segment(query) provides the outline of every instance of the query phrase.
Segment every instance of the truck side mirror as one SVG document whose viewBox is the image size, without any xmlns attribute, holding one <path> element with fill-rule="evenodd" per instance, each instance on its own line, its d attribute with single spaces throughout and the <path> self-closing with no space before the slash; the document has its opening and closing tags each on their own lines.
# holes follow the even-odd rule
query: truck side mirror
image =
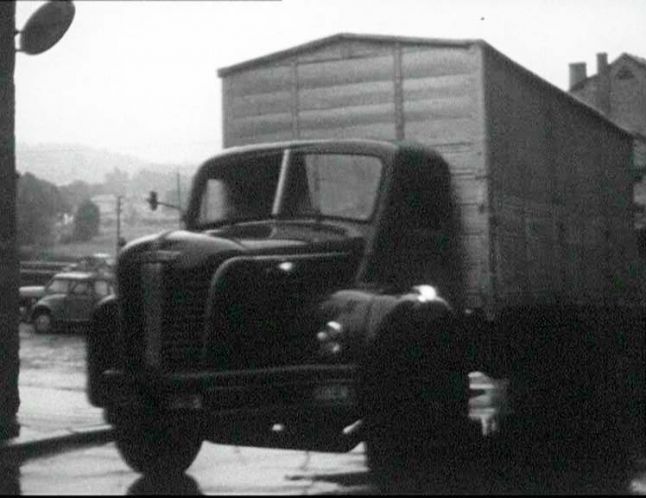
<svg viewBox="0 0 646 498">
<path fill-rule="evenodd" d="M 155 211 L 158 207 L 158 201 L 157 192 L 155 191 L 150 191 L 149 196 L 147 199 L 147 201 L 149 204 L 151 210 Z"/>
</svg>

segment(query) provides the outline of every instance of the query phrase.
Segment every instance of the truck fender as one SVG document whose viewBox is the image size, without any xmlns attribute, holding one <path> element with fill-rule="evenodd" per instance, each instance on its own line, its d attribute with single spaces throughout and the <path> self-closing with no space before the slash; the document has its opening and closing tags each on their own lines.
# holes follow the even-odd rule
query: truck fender
<svg viewBox="0 0 646 498">
<path fill-rule="evenodd" d="M 102 299 L 95 307 L 91 316 L 87 339 L 87 392 L 90 403 L 95 406 L 103 406 L 108 401 L 103 373 L 111 367 L 115 367 L 118 356 L 119 322 L 119 311 L 116 296 L 111 295 Z"/>
<path fill-rule="evenodd" d="M 422 293 L 415 288 L 411 292 L 400 295 L 380 295 L 375 297 L 371 305 L 366 324 L 366 335 L 369 360 L 373 361 L 383 355 L 387 358 L 390 352 L 409 353 L 408 360 L 417 362 L 424 355 L 436 356 L 439 348 L 445 349 L 455 338 L 452 334 L 455 328 L 455 317 L 450 304 L 439 296 Z"/>
<path fill-rule="evenodd" d="M 460 334 L 456 318 L 449 303 L 439 297 L 431 299 L 415 291 L 399 296 L 377 296 L 371 307 L 367 335 L 369 341 L 361 370 L 362 374 L 360 399 L 365 413 L 372 413 L 389 410 L 388 405 L 433 406 L 445 413 L 447 421 L 468 417 L 469 380 L 462 334 Z"/>
</svg>

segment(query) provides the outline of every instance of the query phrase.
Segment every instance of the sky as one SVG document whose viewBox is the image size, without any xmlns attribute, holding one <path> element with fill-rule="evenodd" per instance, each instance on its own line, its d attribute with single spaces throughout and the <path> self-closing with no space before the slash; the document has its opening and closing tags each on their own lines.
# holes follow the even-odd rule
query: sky
<svg viewBox="0 0 646 498">
<path fill-rule="evenodd" d="M 16 135 L 18 142 L 33 144 L 79 144 L 132 155 L 157 163 L 199 163 L 221 149 L 221 87 L 217 69 L 341 32 L 455 39 L 482 39 L 535 74 L 567 91 L 570 62 L 587 62 L 588 75 L 596 73 L 596 53 L 607 52 L 610 63 L 624 52 L 646 57 L 646 0 L 211 0 L 119 1 L 75 0 L 76 13 L 71 28 L 52 49 L 34 56 L 18 52 L 16 59 Z M 16 26 L 19 30 L 43 1 L 17 0 Z"/>
</svg>

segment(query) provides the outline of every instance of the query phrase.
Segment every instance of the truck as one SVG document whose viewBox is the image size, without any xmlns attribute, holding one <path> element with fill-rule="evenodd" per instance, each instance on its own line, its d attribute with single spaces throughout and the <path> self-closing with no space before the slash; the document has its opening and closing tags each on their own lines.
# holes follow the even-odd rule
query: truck
<svg viewBox="0 0 646 498">
<path fill-rule="evenodd" d="M 631 136 L 602 116 L 514 64 L 483 42 L 442 42 L 440 64 L 463 68 L 477 65 L 466 77 L 425 81 L 427 95 L 466 83 L 476 95 L 466 99 L 476 108 L 458 128 L 452 120 L 452 143 L 439 143 L 436 135 L 415 136 L 412 130 L 443 130 L 438 118 L 414 116 L 410 122 L 392 113 L 392 137 L 321 137 L 334 128 L 320 119 L 319 138 L 289 137 L 264 143 L 247 143 L 237 117 L 254 105 L 253 85 L 285 85 L 288 91 L 307 91 L 306 83 L 293 84 L 272 66 L 264 76 L 254 64 L 234 68 L 225 86 L 225 138 L 230 146 L 197 169 L 182 228 L 130 241 L 119 254 L 116 273 L 117 291 L 96 306 L 88 335 L 88 396 L 114 426 L 117 447 L 132 469 L 154 475 L 184 472 L 194 460 L 203 442 L 338 452 L 364 444 L 369 469 L 381 485 L 427 481 L 466 466 L 517 477 L 543 469 L 540 479 L 566 468 L 582 469 L 583 484 L 597 474 L 589 462 L 601 460 L 604 471 L 626 469 L 644 448 L 644 339 L 643 272 L 632 227 Z M 406 85 L 405 54 L 413 54 L 416 65 L 427 68 L 422 51 L 434 59 L 437 42 L 342 35 L 260 60 L 261 64 L 287 64 L 290 76 L 317 73 L 316 86 L 348 75 L 297 64 L 345 64 L 353 49 L 370 55 L 352 62 L 363 80 L 362 63 L 374 69 L 374 58 L 386 58 L 397 85 Z M 334 126 L 356 128 L 357 109 L 347 109 Z M 256 110 L 273 108 L 265 91 Z M 289 125 L 289 134 L 305 129 Z"/>
</svg>

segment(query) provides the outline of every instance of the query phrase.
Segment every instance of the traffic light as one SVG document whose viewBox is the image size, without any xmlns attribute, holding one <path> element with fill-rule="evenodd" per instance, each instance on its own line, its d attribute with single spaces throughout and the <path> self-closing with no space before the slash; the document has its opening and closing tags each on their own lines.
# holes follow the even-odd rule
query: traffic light
<svg viewBox="0 0 646 498">
<path fill-rule="evenodd" d="M 150 192 L 149 196 L 147 200 L 152 211 L 156 210 L 158 206 L 158 202 L 157 193 L 156 191 L 150 191 Z"/>
</svg>

